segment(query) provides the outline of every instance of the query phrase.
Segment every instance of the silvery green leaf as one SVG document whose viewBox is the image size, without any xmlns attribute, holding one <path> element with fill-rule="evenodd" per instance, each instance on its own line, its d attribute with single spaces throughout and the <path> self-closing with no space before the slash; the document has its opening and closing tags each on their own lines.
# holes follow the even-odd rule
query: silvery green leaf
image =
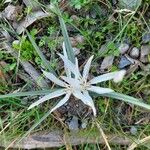
<svg viewBox="0 0 150 150">
<path fill-rule="evenodd" d="M 91 56 L 88 60 L 84 67 L 83 72 L 83 77 L 85 80 L 86 81 L 88 77 L 91 64 L 91 62 L 94 56 Z"/>
<path fill-rule="evenodd" d="M 63 76 L 60 77 L 66 82 L 70 84 L 68 85 L 72 85 L 70 86 L 76 88 L 80 89 L 80 81 L 74 78 L 67 77 Z"/>
<path fill-rule="evenodd" d="M 60 96 L 65 94 L 67 92 L 63 89 L 61 89 L 56 91 L 55 91 L 43 97 L 29 106 L 28 110 L 46 101 L 53 98 Z"/>
<path fill-rule="evenodd" d="M 75 78 L 79 79 L 80 76 L 81 78 L 81 76 L 78 63 L 78 59 L 76 57 L 75 60 L 75 68 L 76 66 L 75 70 L 76 70 Z"/>
<path fill-rule="evenodd" d="M 128 95 L 123 94 L 121 93 L 114 92 L 105 94 L 102 95 L 108 97 L 121 100 L 125 102 L 126 102 L 139 106 L 150 110 L 150 105 L 143 102 L 141 101 L 143 100 L 132 97 Z"/>
<path fill-rule="evenodd" d="M 51 112 L 55 111 L 55 110 L 63 105 L 68 101 L 71 94 L 72 93 L 67 93 L 69 94 L 66 94 L 64 98 L 60 100 L 58 104 L 53 108 L 52 107 Z"/>
<path fill-rule="evenodd" d="M 82 92 L 78 90 L 75 90 L 73 93 L 74 96 L 79 99 L 85 104 L 91 107 L 93 111 L 93 114 L 96 115 L 96 110 L 93 102 L 91 97 L 89 96 L 88 92 L 84 92 L 84 94 L 80 93 Z"/>
<path fill-rule="evenodd" d="M 105 74 L 95 77 L 89 81 L 91 85 L 92 84 L 95 84 L 105 81 L 109 80 L 114 79 L 118 72 L 118 71 L 114 72 L 113 72 Z"/>
<path fill-rule="evenodd" d="M 64 66 L 68 68 L 73 74 L 76 74 L 76 69 L 74 68 L 76 68 L 74 64 L 64 56 L 61 54 L 57 54 L 60 56 L 64 63 Z"/>
<path fill-rule="evenodd" d="M 106 93 L 115 92 L 113 90 L 109 88 L 104 88 L 95 86 L 91 86 L 87 89 L 98 94 L 102 94 Z"/>
<path fill-rule="evenodd" d="M 91 97 L 88 92 L 89 91 L 84 91 L 83 94 L 85 95 L 86 99 L 85 105 L 86 104 L 88 105 L 92 108 L 94 116 L 96 116 L 96 109 L 93 101 Z"/>
<path fill-rule="evenodd" d="M 64 68 L 67 76 L 70 77 L 71 77 L 71 70 L 70 72 L 69 68 L 66 68 L 68 67 L 64 65 Z M 66 57 L 68 59 L 67 53 L 64 41 L 63 44 L 62 48 L 63 46 L 63 51 L 64 57 Z"/>
<path fill-rule="evenodd" d="M 60 86 L 65 87 L 66 85 L 66 83 L 65 83 L 56 77 L 56 76 L 49 72 L 43 71 L 43 74 L 50 80 L 56 84 Z"/>
</svg>

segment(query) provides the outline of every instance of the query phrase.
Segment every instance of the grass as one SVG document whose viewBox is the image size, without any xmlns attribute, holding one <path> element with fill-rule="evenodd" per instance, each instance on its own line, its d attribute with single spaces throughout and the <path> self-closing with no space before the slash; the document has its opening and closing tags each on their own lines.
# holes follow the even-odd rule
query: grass
<svg viewBox="0 0 150 150">
<path fill-rule="evenodd" d="M 54 105 L 54 101 L 45 103 L 41 106 L 31 110 L 27 110 L 30 103 L 38 99 L 39 95 L 49 92 L 48 90 L 43 90 L 38 87 L 35 87 L 35 91 L 39 90 L 39 92 L 29 92 L 32 90 L 32 86 L 19 79 L 16 74 L 14 75 L 17 66 L 11 67 L 12 64 L 18 62 L 11 55 L 2 50 L 2 60 L 7 62 L 8 66 L 9 66 L 6 72 L 4 67 L 2 69 L 3 75 L 7 74 L 13 78 L 6 80 L 5 84 L 0 84 L 0 94 L 14 93 L 13 94 L 1 96 L 0 105 L 0 136 L 2 136 L 5 141 L 15 139 L 19 141 L 29 134 L 34 132 L 50 130 L 60 127 L 62 129 L 65 127 L 49 113 L 50 107 Z M 80 13 L 79 16 L 79 20 L 78 25 L 75 20 L 72 20 L 68 17 L 64 16 L 67 27 L 72 26 L 75 31 L 68 34 L 72 36 L 79 34 L 85 37 L 85 42 L 81 43 L 82 50 L 80 56 L 88 57 L 89 55 L 94 54 L 96 58 L 93 64 L 93 74 L 97 74 L 96 69 L 99 64 L 98 60 L 100 60 L 105 56 L 112 54 L 118 57 L 118 51 L 115 47 L 111 46 L 111 43 L 118 43 L 123 41 L 126 37 L 129 37 L 134 46 L 140 46 L 141 42 L 142 32 L 146 30 L 144 27 L 150 25 L 145 21 L 141 24 L 137 24 L 144 19 L 139 17 L 141 10 L 147 2 L 143 3 L 132 15 L 120 14 L 116 18 L 116 22 L 112 22 L 109 17 L 113 12 L 111 8 L 106 16 L 101 16 L 105 19 L 102 20 L 99 12 L 101 7 L 99 2 L 95 2 L 100 8 L 97 8 L 97 18 L 87 19 Z M 95 101 L 99 114 L 96 120 L 100 123 L 104 133 L 116 134 L 128 137 L 132 136 L 134 142 L 135 139 L 142 139 L 150 134 L 150 127 L 145 117 L 141 115 L 147 115 L 150 113 L 139 107 L 128 105 L 123 102 L 114 100 L 104 97 L 98 97 Z M 149 76 L 145 77 L 145 72 L 143 71 L 133 72 L 128 78 L 125 78 L 121 84 L 115 84 L 111 82 L 103 84 L 109 86 L 116 91 L 122 93 L 139 98 L 143 98 L 148 103 L 150 103 L 149 95 L 144 94 L 143 91 L 150 87 Z M 58 20 L 57 22 L 54 15 L 53 17 L 42 21 L 43 27 L 46 32 L 38 32 L 34 40 L 29 32 L 33 29 L 39 30 L 39 26 L 30 27 L 25 33 L 28 37 L 28 39 L 34 48 L 34 53 L 37 53 L 42 63 L 40 64 L 36 64 L 30 59 L 29 61 L 35 65 L 35 68 L 41 68 L 42 65 L 46 66 L 47 70 L 54 72 L 54 71 L 50 66 L 50 62 L 47 62 L 45 57 L 41 52 L 42 46 L 39 50 L 39 41 L 37 37 L 45 36 L 45 37 L 49 38 L 47 31 L 49 23 L 53 22 L 52 27 L 56 28 L 60 27 Z M 91 119 L 87 129 L 82 129 L 79 133 L 79 135 L 90 136 L 97 136 L 98 129 Z M 85 144 L 77 146 L 72 146 L 72 149 L 82 149 L 86 150 L 95 149 L 106 149 L 106 144 L 102 145 L 97 143 L 98 144 Z M 109 48 L 104 54 L 99 54 L 99 47 L 107 41 L 106 37 L 109 34 L 113 34 L 113 40 L 107 44 Z M 115 150 L 127 149 L 127 146 L 113 144 L 109 146 Z M 90 10 L 93 4 L 89 3 L 90 4 L 83 5 L 79 11 L 83 11 Z M 131 126 L 135 126 L 137 129 L 137 133 L 133 136 L 130 132 Z M 54 46 L 54 58 L 57 58 L 56 52 L 63 50 L 56 49 Z M 136 149 L 140 150 L 144 150 L 145 148 L 142 144 Z M 143 123 L 135 124 L 135 122 L 139 122 L 141 119 L 145 119 Z M 110 2 L 104 4 L 107 6 L 111 6 Z M 19 95 L 13 91 L 21 91 Z M 64 145 L 60 150 L 67 149 Z M 74 54 L 69 54 L 71 60 Z M 22 36 L 13 35 L 17 38 Z M 66 32 L 62 33 L 67 37 Z M 60 26 L 64 26 L 63 21 Z M 20 66 L 18 70 L 23 70 Z M 10 28 L 6 24 L 6 28 Z M 58 34 L 60 34 L 60 28 L 59 29 Z M 47 47 L 46 43 L 43 47 Z M 57 69 L 57 66 L 52 67 Z M 69 16 L 72 15 L 67 12 Z M 28 92 L 21 92 L 23 91 L 30 91 Z M 50 30 L 54 30 L 51 27 Z M 70 43 L 69 45 L 68 50 L 70 47 Z M 115 69 L 117 66 L 114 66 Z"/>
</svg>

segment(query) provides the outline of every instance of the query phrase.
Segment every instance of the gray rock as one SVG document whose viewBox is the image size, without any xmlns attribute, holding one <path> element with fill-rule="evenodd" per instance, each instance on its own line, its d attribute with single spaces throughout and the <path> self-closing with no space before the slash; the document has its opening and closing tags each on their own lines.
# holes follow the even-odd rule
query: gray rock
<svg viewBox="0 0 150 150">
<path fill-rule="evenodd" d="M 110 55 L 110 56 L 105 57 L 102 62 L 101 65 L 100 69 L 101 67 L 102 71 L 103 69 L 107 69 L 111 67 L 113 63 L 114 60 L 114 56 Z"/>
<path fill-rule="evenodd" d="M 73 117 L 69 123 L 68 121 L 68 126 L 71 131 L 78 131 L 79 130 L 78 126 L 79 128 L 78 118 L 74 116 Z"/>
<path fill-rule="evenodd" d="M 133 63 L 126 58 L 128 57 L 122 56 L 120 60 L 119 65 L 118 64 L 119 69 L 122 69 L 132 64 Z"/>
<path fill-rule="evenodd" d="M 137 128 L 135 126 L 131 126 L 130 131 L 130 132 L 132 135 L 136 135 L 137 133 Z"/>
<path fill-rule="evenodd" d="M 130 56 L 133 58 L 138 58 L 140 54 L 140 52 L 138 48 L 137 47 L 133 47 L 131 51 L 130 52 Z"/>
<path fill-rule="evenodd" d="M 147 43 L 150 42 L 150 33 L 147 33 L 142 36 L 142 41 L 143 43 Z"/>
<path fill-rule="evenodd" d="M 128 51 L 129 47 L 129 44 L 125 43 L 123 43 L 118 47 L 120 48 L 118 48 L 120 53 L 123 54 L 124 54 Z"/>
<path fill-rule="evenodd" d="M 150 53 L 150 45 L 142 45 L 141 48 L 141 52 L 140 61 L 144 63 L 148 63 L 149 62 L 148 57 L 148 56 Z"/>
</svg>

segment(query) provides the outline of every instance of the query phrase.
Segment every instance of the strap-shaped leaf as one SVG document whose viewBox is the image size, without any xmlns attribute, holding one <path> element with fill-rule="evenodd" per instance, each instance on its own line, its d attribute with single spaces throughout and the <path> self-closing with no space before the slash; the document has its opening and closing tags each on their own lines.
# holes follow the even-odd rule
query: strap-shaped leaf
<svg viewBox="0 0 150 150">
<path fill-rule="evenodd" d="M 28 110 L 46 101 L 53 98 L 63 95 L 66 93 L 64 89 L 60 89 L 62 90 L 58 90 L 47 95 L 43 97 L 29 106 Z"/>
<path fill-rule="evenodd" d="M 71 77 L 71 71 L 69 69 L 65 64 L 64 67 L 67 77 Z M 62 48 L 63 46 L 63 50 L 64 58 L 65 56 L 67 60 L 68 58 L 68 56 L 66 50 L 65 43 L 63 42 Z"/>
<path fill-rule="evenodd" d="M 75 65 L 75 63 L 74 65 L 71 61 L 61 54 L 57 54 L 60 56 L 64 63 L 65 67 L 66 67 L 75 75 L 77 72 Z"/>
<path fill-rule="evenodd" d="M 96 86 L 91 86 L 87 89 L 98 94 L 108 93 L 113 92 L 113 90 L 109 88 L 104 88 Z"/>
<path fill-rule="evenodd" d="M 91 107 L 93 111 L 94 116 L 96 116 L 96 110 L 92 99 L 89 95 L 87 91 L 86 91 L 83 93 L 80 92 L 82 91 L 77 90 L 73 92 L 73 94 L 76 98 L 80 99 L 83 103 Z"/>
<path fill-rule="evenodd" d="M 92 108 L 94 116 L 96 116 L 96 109 L 93 101 L 91 97 L 88 92 L 89 91 L 84 91 L 83 93 L 86 98 L 87 102 L 86 100 L 86 104 L 90 106 Z"/>
<path fill-rule="evenodd" d="M 43 74 L 50 80 L 56 84 L 60 86 L 65 87 L 66 85 L 66 83 L 65 83 L 56 77 L 56 76 L 49 72 L 43 71 Z"/>
<path fill-rule="evenodd" d="M 66 94 L 64 98 L 59 101 L 57 105 L 53 108 L 52 107 L 51 112 L 55 111 L 55 110 L 63 105 L 68 101 L 71 94 L 72 93 L 67 93 L 69 94 Z"/>
<path fill-rule="evenodd" d="M 62 32 L 64 39 L 66 49 L 68 58 L 71 62 L 75 64 L 75 55 L 72 47 L 71 44 L 68 33 L 66 27 L 65 23 L 60 12 L 59 11 L 60 16 L 59 14 L 59 20 Z"/>
<path fill-rule="evenodd" d="M 109 80 L 114 79 L 118 72 L 118 71 L 114 72 L 113 72 L 105 74 L 95 77 L 89 81 L 91 85 L 92 84 L 95 84 Z"/>
<path fill-rule="evenodd" d="M 42 62 L 46 68 L 47 69 L 51 72 L 56 75 L 55 71 L 54 71 L 45 57 L 35 42 L 35 41 L 27 30 L 26 29 L 27 36 L 28 34 L 29 39 L 33 46 L 40 58 L 41 58 Z"/>
<path fill-rule="evenodd" d="M 83 77 L 85 80 L 86 81 L 88 77 L 91 64 L 92 60 L 94 56 L 91 56 L 88 60 L 84 67 L 83 72 Z"/>
<path fill-rule="evenodd" d="M 56 89 L 51 89 L 53 90 L 41 90 L 37 91 L 23 92 L 11 93 L 3 95 L 0 95 L 0 99 L 14 97 L 30 96 L 43 95 L 48 94 L 52 92 L 56 91 Z"/>
<path fill-rule="evenodd" d="M 102 96 L 104 96 L 116 99 L 121 100 L 125 102 L 126 102 L 139 106 L 150 110 L 150 105 L 142 102 L 142 101 L 136 98 L 123 94 L 115 92 L 111 92 L 113 93 L 102 94 Z"/>
<path fill-rule="evenodd" d="M 80 81 L 74 78 L 67 77 L 65 76 L 61 76 L 61 77 L 65 82 L 69 83 L 69 84 L 71 87 L 80 89 Z"/>
</svg>

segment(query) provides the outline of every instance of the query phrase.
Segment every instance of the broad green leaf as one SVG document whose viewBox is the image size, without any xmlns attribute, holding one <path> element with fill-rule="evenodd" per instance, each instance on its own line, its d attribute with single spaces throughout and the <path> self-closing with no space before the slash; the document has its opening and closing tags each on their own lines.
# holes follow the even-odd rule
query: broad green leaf
<svg viewBox="0 0 150 150">
<path fill-rule="evenodd" d="M 42 61 L 42 62 L 46 68 L 47 69 L 52 73 L 56 75 L 55 71 L 54 71 L 45 57 L 35 42 L 35 41 L 27 30 L 26 31 L 26 32 L 28 36 L 30 41 L 38 54 Z"/>
</svg>

